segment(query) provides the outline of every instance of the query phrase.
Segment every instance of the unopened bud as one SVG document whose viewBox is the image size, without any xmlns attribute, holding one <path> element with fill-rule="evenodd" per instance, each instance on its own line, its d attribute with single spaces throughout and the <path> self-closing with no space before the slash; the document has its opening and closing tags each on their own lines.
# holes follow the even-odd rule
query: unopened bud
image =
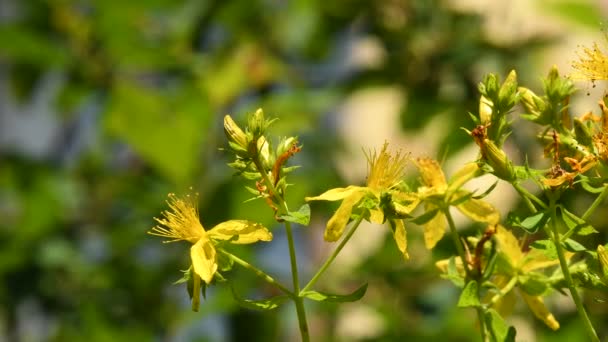
<svg viewBox="0 0 608 342">
<path fill-rule="evenodd" d="M 264 135 L 267 128 L 268 124 L 265 119 L 263 110 L 259 107 L 254 114 L 249 115 L 248 124 L 248 129 L 253 135 L 254 140 Z"/>
<path fill-rule="evenodd" d="M 508 109 L 515 105 L 517 93 L 517 75 L 514 69 L 508 75 L 504 82 L 500 88 L 498 96 L 498 99 L 503 110 Z"/>
<path fill-rule="evenodd" d="M 498 148 L 494 142 L 488 139 L 485 139 L 481 147 L 482 156 L 488 165 L 492 167 L 494 171 L 493 174 L 498 177 L 506 181 L 511 182 L 516 179 L 516 174 L 514 170 L 512 163 L 504 151 Z"/>
<path fill-rule="evenodd" d="M 479 112 L 480 124 L 482 125 L 486 125 L 491 122 L 493 104 L 491 100 L 482 95 L 480 98 L 479 105 Z"/>
<path fill-rule="evenodd" d="M 523 119 L 524 118 L 542 125 L 547 125 L 551 123 L 551 118 L 550 113 L 552 112 L 546 110 L 547 106 L 544 100 L 529 89 L 524 87 L 519 87 L 518 91 L 521 97 L 521 102 L 525 109 L 527 113 L 522 115 Z"/>
<path fill-rule="evenodd" d="M 247 155 L 248 149 L 248 142 L 247 135 L 243 131 L 234 121 L 228 114 L 224 118 L 224 131 L 229 143 L 230 148 L 238 155 L 242 156 Z"/>
<path fill-rule="evenodd" d="M 598 245 L 597 250 L 598 258 L 600 266 L 601 271 L 604 278 L 608 279 L 608 250 L 607 252 L 603 245 Z"/>
</svg>

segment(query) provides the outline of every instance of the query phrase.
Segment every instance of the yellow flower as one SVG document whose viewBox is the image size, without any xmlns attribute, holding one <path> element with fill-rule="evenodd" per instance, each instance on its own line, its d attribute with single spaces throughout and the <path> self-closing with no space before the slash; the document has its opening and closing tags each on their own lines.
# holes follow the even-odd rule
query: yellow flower
<svg viewBox="0 0 608 342">
<path fill-rule="evenodd" d="M 399 249 L 405 258 L 409 257 L 406 250 L 407 244 L 405 226 L 399 216 L 408 215 L 419 203 L 418 197 L 413 194 L 399 191 L 408 157 L 399 151 L 394 154 L 388 153 L 388 143 L 384 143 L 380 153 L 372 152 L 367 153 L 368 171 L 366 186 L 349 186 L 345 188 L 337 188 L 329 190 L 319 196 L 307 197 L 306 201 L 320 200 L 331 201 L 342 201 L 341 205 L 328 222 L 324 235 L 325 240 L 331 242 L 337 241 L 341 237 L 355 207 L 367 200 L 370 204 L 365 206 L 369 211 L 369 221 L 376 223 L 384 223 L 388 220 L 393 231 L 393 236 Z"/>
<path fill-rule="evenodd" d="M 600 49 L 597 43 L 594 43 L 592 48 L 586 47 L 582 47 L 582 52 L 578 52 L 579 60 L 572 63 L 572 67 L 577 71 L 571 75 L 571 77 L 581 79 L 586 79 L 591 81 L 608 79 L 608 56 L 602 51 Z"/>
<path fill-rule="evenodd" d="M 559 329 L 559 323 L 547 308 L 544 303 L 542 295 L 531 294 L 526 291 L 525 281 L 538 275 L 538 270 L 559 264 L 558 259 L 551 259 L 537 249 L 532 249 L 528 252 L 524 253 L 521 249 L 518 241 L 512 233 L 500 225 L 496 225 L 495 239 L 497 242 L 500 259 L 505 262 L 497 262 L 497 268 L 490 280 L 495 285 L 496 291 L 487 293 L 483 301 L 493 307 L 502 315 L 508 315 L 514 307 L 516 298 L 515 287 L 518 287 L 517 291 L 536 317 L 541 320 L 549 327 L 554 330 Z M 464 265 L 460 257 L 455 257 L 455 263 L 456 269 L 460 276 L 465 277 Z M 435 266 L 445 273 L 448 272 L 449 259 L 437 261 Z M 571 257 L 573 253 L 567 253 L 567 258 Z"/>
<path fill-rule="evenodd" d="M 490 204 L 480 199 L 476 199 L 472 197 L 472 193 L 466 190 L 460 189 L 463 184 L 478 174 L 479 168 L 476 163 L 467 164 L 460 170 L 455 173 L 448 183 L 442 170 L 436 160 L 426 158 L 419 158 L 414 162 L 419 169 L 423 185 L 418 188 L 418 195 L 421 200 L 425 202 L 425 211 L 428 213 L 435 211 L 436 213 L 431 219 L 424 224 L 424 234 L 425 244 L 428 249 L 432 249 L 443 236 L 447 227 L 447 223 L 445 215 L 441 210 L 451 204 L 455 205 L 463 214 L 475 221 L 491 224 L 495 224 L 499 222 L 500 218 L 499 212 Z"/>
<path fill-rule="evenodd" d="M 199 215 L 195 205 L 197 197 L 188 195 L 184 198 L 179 198 L 173 194 L 169 194 L 167 203 L 170 209 L 163 212 L 163 217 L 154 219 L 160 224 L 149 230 L 148 234 L 169 238 L 166 242 L 173 242 L 183 240 L 193 244 L 190 251 L 193 270 L 205 283 L 209 284 L 218 268 L 216 249 L 220 243 L 225 241 L 235 244 L 248 244 L 260 241 L 272 241 L 272 233 L 262 225 L 244 220 L 232 220 L 220 223 L 208 231 L 204 229 L 199 220 Z"/>
</svg>

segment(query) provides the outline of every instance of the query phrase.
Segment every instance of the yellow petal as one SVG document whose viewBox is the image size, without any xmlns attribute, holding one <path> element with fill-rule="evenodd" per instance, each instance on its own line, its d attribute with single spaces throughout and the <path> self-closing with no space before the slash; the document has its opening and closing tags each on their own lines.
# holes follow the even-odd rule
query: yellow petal
<svg viewBox="0 0 608 342">
<path fill-rule="evenodd" d="M 436 188 L 442 191 L 446 189 L 447 185 L 444 173 L 439 165 L 435 160 L 428 158 L 418 158 L 415 162 L 420 172 L 423 181 L 425 185 L 432 188 Z"/>
<path fill-rule="evenodd" d="M 349 186 L 346 188 L 339 188 L 331 189 L 318 196 L 310 197 L 305 197 L 305 200 L 308 201 L 318 200 L 333 201 L 342 200 L 348 197 L 357 192 L 363 191 L 367 188 L 355 186 Z"/>
<path fill-rule="evenodd" d="M 329 242 L 333 242 L 338 240 L 341 236 L 343 232 L 345 227 L 349 221 L 353 206 L 358 203 L 365 194 L 366 193 L 362 191 L 358 191 L 352 193 L 349 197 L 345 198 L 338 209 L 330 219 L 327 224 L 327 226 L 324 235 L 324 239 Z"/>
<path fill-rule="evenodd" d="M 549 311 L 545 305 L 541 296 L 531 296 L 520 290 L 520 293 L 535 316 L 541 320 L 549 327 L 553 330 L 558 330 L 560 326 L 555 318 Z"/>
<path fill-rule="evenodd" d="M 443 236 L 447 225 L 445 216 L 442 212 L 438 212 L 431 220 L 424 224 L 424 235 L 425 245 L 427 249 L 432 249 Z M 427 211 L 433 210 L 437 207 L 431 204 L 425 204 L 426 210 Z"/>
<path fill-rule="evenodd" d="M 543 251 L 536 249 L 532 249 L 525 254 L 525 258 L 523 259 L 522 264 L 520 268 L 523 272 L 527 272 L 548 267 L 554 266 L 559 264 L 559 259 L 549 259 Z M 565 251 L 564 255 L 567 261 L 575 254 L 571 252 Z"/>
<path fill-rule="evenodd" d="M 260 241 L 271 241 L 273 237 L 271 232 L 267 228 L 260 224 L 244 220 L 230 220 L 219 224 L 207 232 L 210 238 L 218 240 L 228 241 L 235 244 L 248 244 Z"/>
<path fill-rule="evenodd" d="M 370 212 L 370 221 L 373 223 L 381 224 L 384 223 L 384 214 L 382 210 L 375 209 L 371 209 Z"/>
<path fill-rule="evenodd" d="M 393 235 L 394 239 L 399 250 L 402 254 L 405 260 L 409 260 L 409 255 L 407 252 L 407 239 L 405 227 L 403 220 L 392 220 L 390 225 L 394 228 Z"/>
<path fill-rule="evenodd" d="M 464 184 L 471 179 L 476 177 L 482 173 L 482 172 L 477 163 L 473 162 L 474 163 L 469 163 L 452 175 L 449 182 L 449 186 L 450 190 L 455 190 L 459 188 Z"/>
<path fill-rule="evenodd" d="M 492 225 L 497 224 L 500 220 L 500 213 L 495 207 L 488 203 L 482 200 L 471 198 L 456 206 L 465 216 L 466 216 L 477 222 L 482 222 L 487 223 Z M 470 194 L 469 192 L 464 190 L 459 190 L 456 195 L 457 198 L 463 196 Z"/>
<path fill-rule="evenodd" d="M 418 206 L 421 201 L 419 196 L 415 193 L 395 192 L 390 195 L 392 195 L 393 203 L 397 214 L 403 215 L 407 215 L 411 213 Z"/>
<path fill-rule="evenodd" d="M 209 238 L 205 235 L 191 247 L 191 256 L 193 268 L 196 274 L 200 276 L 202 280 L 209 284 L 218 268 L 216 255 L 216 251 Z"/>
<path fill-rule="evenodd" d="M 444 273 L 448 273 L 448 268 L 450 259 L 443 259 L 436 262 L 435 265 L 440 271 Z M 465 275 L 465 272 L 462 260 L 459 256 L 454 258 L 456 268 L 459 274 L 463 276 Z"/>
<path fill-rule="evenodd" d="M 500 252 L 504 254 L 507 258 L 509 262 L 512 267 L 517 268 L 520 264 L 524 256 L 519 245 L 519 242 L 511 232 L 500 225 L 497 225 L 496 233 L 495 236 L 498 242 Z"/>
</svg>

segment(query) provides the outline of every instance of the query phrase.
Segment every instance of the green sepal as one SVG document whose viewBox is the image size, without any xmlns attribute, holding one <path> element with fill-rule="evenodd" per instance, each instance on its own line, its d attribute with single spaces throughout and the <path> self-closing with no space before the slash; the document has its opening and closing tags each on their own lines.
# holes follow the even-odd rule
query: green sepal
<svg viewBox="0 0 608 342">
<path fill-rule="evenodd" d="M 498 183 L 498 180 L 492 184 L 489 188 L 479 195 L 472 196 L 473 199 L 482 199 L 487 196 L 494 190 Z"/>
<path fill-rule="evenodd" d="M 475 280 L 470 280 L 465 286 L 460 296 L 457 306 L 460 307 L 478 307 L 482 305 L 479 299 L 479 283 Z"/>
<path fill-rule="evenodd" d="M 230 258 L 223 253 L 218 253 L 217 255 L 218 271 L 224 272 L 228 272 L 232 269 L 234 264 L 234 260 Z"/>
<path fill-rule="evenodd" d="M 299 211 L 291 212 L 291 211 L 286 214 L 279 216 L 282 219 L 289 222 L 300 224 L 304 226 L 308 225 L 310 221 L 310 207 L 308 204 L 304 204 L 297 210 Z"/>
<path fill-rule="evenodd" d="M 331 294 L 322 292 L 314 291 L 307 291 L 301 292 L 301 296 L 315 301 L 322 302 L 353 302 L 357 301 L 363 297 L 367 290 L 368 284 L 366 283 L 361 286 L 350 294 L 344 295 Z"/>
<path fill-rule="evenodd" d="M 233 286 L 231 286 L 231 290 L 233 297 L 237 302 L 242 307 L 254 310 L 270 311 L 276 309 L 282 304 L 289 300 L 289 296 L 285 295 L 281 295 L 266 299 L 258 300 L 245 299 L 239 296 Z"/>
<path fill-rule="evenodd" d="M 421 225 L 422 225 L 428 222 L 434 218 L 437 214 L 439 212 L 439 208 L 435 208 L 437 209 L 430 210 L 419 216 L 418 216 L 410 221 L 414 223 L 416 224 Z"/>
<path fill-rule="evenodd" d="M 516 335 L 516 331 L 514 327 L 508 326 L 504 320 L 500 315 L 495 309 L 488 309 L 485 314 L 485 319 L 486 325 L 491 336 L 493 341 L 500 342 L 514 342 Z"/>
</svg>

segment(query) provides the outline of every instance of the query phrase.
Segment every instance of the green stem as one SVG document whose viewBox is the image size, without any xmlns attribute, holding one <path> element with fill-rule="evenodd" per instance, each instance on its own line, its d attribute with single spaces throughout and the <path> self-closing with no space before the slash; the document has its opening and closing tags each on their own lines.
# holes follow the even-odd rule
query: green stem
<svg viewBox="0 0 608 342">
<path fill-rule="evenodd" d="M 583 215 L 581 218 L 586 221 L 597 208 L 605 199 L 608 195 L 608 185 L 606 185 L 603 190 L 597 198 L 596 198 L 592 204 Z"/>
<path fill-rule="evenodd" d="M 286 221 L 284 222 L 288 243 L 291 269 L 293 286 L 293 292 L 296 296 L 292 297 L 296 308 L 301 338 L 303 342 L 308 342 L 310 339 L 305 309 L 303 299 L 301 295 L 297 263 L 294 240 L 290 222 Z M 258 154 L 254 159 L 254 163 L 270 193 L 276 200 L 280 208 L 278 209 L 283 213 L 288 213 L 288 208 L 283 196 L 277 192 L 276 188 L 273 183 L 269 178 L 259 158 Z"/>
<path fill-rule="evenodd" d="M 546 208 L 546 204 L 520 185 L 521 184 L 516 183 L 512 183 L 512 185 L 515 189 L 521 196 L 528 207 L 531 211 L 532 213 L 536 213 L 537 211 L 535 207 L 531 201 L 532 200 L 537 203 L 540 207 L 544 209 Z"/>
<path fill-rule="evenodd" d="M 308 283 L 302 290 L 302 292 L 309 290 L 317 282 L 320 277 L 327 269 L 332 263 L 343 248 L 352 236 L 364 218 L 360 217 L 353 223 L 351 227 L 329 257 L 312 278 Z"/>
<path fill-rule="evenodd" d="M 556 212 L 555 199 L 551 198 L 550 201 L 551 217 L 550 224 L 552 231 L 552 235 L 553 241 L 556 247 L 556 251 L 559 259 L 561 269 L 570 292 L 586 331 L 592 342 L 600 342 L 587 314 L 581 299 L 572 279 L 565 256 L 563 248 L 561 243 L 557 225 L 557 216 Z"/>
<path fill-rule="evenodd" d="M 458 252 L 460 258 L 461 258 L 466 275 L 466 281 L 473 279 L 471 272 L 467 264 L 467 260 L 464 249 L 461 243 L 459 234 L 458 233 L 453 219 L 448 206 L 448 208 L 442 209 L 447 219 L 453 241 Z M 477 314 L 480 328 L 481 340 L 483 342 L 487 340 L 484 315 L 484 308 L 480 306 L 481 307 L 476 307 Z M 477 295 L 479 296 L 479 292 Z"/>
<path fill-rule="evenodd" d="M 261 270 L 257 268 L 249 263 L 230 253 L 223 250 L 218 250 L 236 263 L 247 269 L 251 271 L 268 283 L 274 286 L 286 294 L 293 298 L 296 297 L 293 292 L 288 289 L 282 285 L 273 278 Z"/>
<path fill-rule="evenodd" d="M 514 288 L 517 283 L 518 280 L 517 276 L 513 276 L 507 284 L 501 289 L 499 289 L 499 292 L 491 298 L 490 303 L 492 305 L 496 304 L 497 302 Z"/>
</svg>

